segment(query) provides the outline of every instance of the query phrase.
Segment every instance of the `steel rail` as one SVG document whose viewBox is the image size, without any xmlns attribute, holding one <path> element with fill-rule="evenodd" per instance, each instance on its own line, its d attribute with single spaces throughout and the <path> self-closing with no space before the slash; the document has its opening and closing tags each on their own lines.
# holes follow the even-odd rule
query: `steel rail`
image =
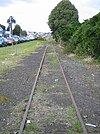
<svg viewBox="0 0 100 134">
<path fill-rule="evenodd" d="M 83 129 L 84 134 L 88 134 L 87 130 L 86 129 L 82 118 L 80 114 L 79 110 L 77 106 L 74 98 L 69 85 L 68 82 L 68 81 L 65 75 L 63 68 L 59 59 L 55 50 L 54 46 L 52 44 L 53 48 L 53 49 L 55 53 L 56 57 L 61 69 L 65 82 L 69 92 L 74 106 L 78 117 L 80 122 Z"/>
<path fill-rule="evenodd" d="M 42 67 L 45 57 L 48 45 L 47 47 L 46 45 L 46 47 L 43 54 L 40 64 L 37 74 L 35 80 L 34 84 L 32 88 L 32 89 L 29 100 L 26 107 L 23 117 L 22 121 L 20 125 L 20 130 L 19 128 L 18 134 L 22 134 L 25 126 L 26 120 L 28 113 L 28 111 L 30 107 L 33 96 L 37 83 L 39 77 Z"/>
</svg>

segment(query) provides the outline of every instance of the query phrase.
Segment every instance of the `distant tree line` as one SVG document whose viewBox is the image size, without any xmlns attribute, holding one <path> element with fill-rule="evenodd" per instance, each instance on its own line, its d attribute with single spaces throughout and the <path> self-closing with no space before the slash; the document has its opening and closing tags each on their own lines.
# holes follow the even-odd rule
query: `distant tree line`
<svg viewBox="0 0 100 134">
<path fill-rule="evenodd" d="M 27 32 L 25 30 L 21 30 L 23 29 L 19 26 L 21 25 L 16 24 L 16 25 L 13 31 L 13 35 L 23 36 L 27 36 Z"/>
<path fill-rule="evenodd" d="M 68 0 L 62 0 L 61 2 L 57 4 L 57 5 L 51 12 L 48 19 L 48 24 L 52 32 L 53 38 L 58 42 L 62 42 L 62 43 L 66 49 L 66 51 L 70 53 L 71 52 L 75 53 L 79 55 L 88 55 L 92 56 L 96 58 L 100 58 L 100 12 L 96 15 L 91 18 L 92 19 L 85 20 L 81 25 L 79 22 L 78 17 L 79 19 L 78 12 L 78 11 L 72 3 Z"/>
<path fill-rule="evenodd" d="M 27 33 L 24 29 L 23 31 L 20 25 L 16 24 L 13 30 L 13 35 L 23 36 L 27 36 Z M 7 31 L 9 31 L 9 27 L 8 25 Z"/>
</svg>

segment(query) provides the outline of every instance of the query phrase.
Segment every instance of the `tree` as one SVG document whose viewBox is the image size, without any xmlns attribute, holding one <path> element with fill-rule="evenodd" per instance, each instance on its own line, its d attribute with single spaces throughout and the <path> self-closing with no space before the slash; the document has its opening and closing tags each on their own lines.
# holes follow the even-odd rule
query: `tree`
<svg viewBox="0 0 100 134">
<path fill-rule="evenodd" d="M 1 24 L 0 23 L 0 27 L 4 30 L 5 30 L 5 26 Z"/>
<path fill-rule="evenodd" d="M 16 24 L 16 25 L 13 31 L 13 34 L 16 35 L 20 36 L 22 32 L 22 30 L 20 26 L 21 25 Z"/>
<path fill-rule="evenodd" d="M 49 16 L 48 20 L 48 24 L 52 32 L 53 36 L 56 40 L 60 40 L 59 39 L 62 33 L 66 26 L 67 25 L 79 22 L 78 19 L 78 12 L 74 5 L 72 5 L 72 3 L 68 0 L 63 0 L 59 3 L 58 4 L 53 10 L 52 10 L 50 15 Z"/>
<path fill-rule="evenodd" d="M 70 42 L 70 39 L 73 34 L 78 28 L 80 25 L 80 23 L 74 23 L 76 24 L 72 24 L 66 25 L 65 29 L 63 30 L 60 36 L 61 36 L 61 40 L 65 42 Z"/>
<path fill-rule="evenodd" d="M 24 30 L 23 29 L 21 35 L 23 36 L 27 36 L 27 32 Z"/>
<path fill-rule="evenodd" d="M 9 26 L 7 27 L 7 31 L 10 31 Z"/>
</svg>

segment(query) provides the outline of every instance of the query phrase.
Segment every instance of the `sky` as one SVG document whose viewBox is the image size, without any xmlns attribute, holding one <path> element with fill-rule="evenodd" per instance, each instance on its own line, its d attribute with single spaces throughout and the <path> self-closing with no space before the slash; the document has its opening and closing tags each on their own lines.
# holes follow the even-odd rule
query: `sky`
<svg viewBox="0 0 100 134">
<path fill-rule="evenodd" d="M 48 16 L 49 16 L 51 12 L 54 8 L 61 0 L 0 0 L 0 24 L 5 25 L 6 27 L 8 26 L 7 21 L 7 19 L 11 16 L 13 16 L 16 21 L 16 24 L 20 25 L 22 29 L 27 31 L 42 32 L 49 32 L 50 30 L 48 24 L 47 25 L 48 20 Z M 71 3 L 75 5 L 75 6 L 78 10 L 79 14 L 79 21 L 82 22 L 85 20 L 90 18 L 97 14 L 99 11 L 100 13 L 100 0 L 70 0 Z"/>
</svg>

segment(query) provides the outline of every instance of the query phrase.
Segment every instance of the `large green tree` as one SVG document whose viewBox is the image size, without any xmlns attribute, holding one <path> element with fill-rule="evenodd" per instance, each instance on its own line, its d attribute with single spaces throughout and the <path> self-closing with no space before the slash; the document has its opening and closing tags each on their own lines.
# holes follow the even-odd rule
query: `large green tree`
<svg viewBox="0 0 100 134">
<path fill-rule="evenodd" d="M 61 38 L 62 33 L 66 26 L 66 25 L 73 24 L 79 22 L 78 19 L 78 12 L 74 5 L 68 0 L 63 0 L 59 3 L 58 3 L 56 7 L 52 10 L 50 15 L 49 16 L 48 20 L 48 24 L 52 32 L 54 38 L 57 40 L 60 38 Z"/>
</svg>

